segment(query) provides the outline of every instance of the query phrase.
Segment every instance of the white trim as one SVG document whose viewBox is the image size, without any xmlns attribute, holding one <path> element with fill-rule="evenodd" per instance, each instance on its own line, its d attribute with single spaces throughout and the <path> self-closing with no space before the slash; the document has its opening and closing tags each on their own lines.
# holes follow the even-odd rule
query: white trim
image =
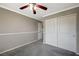
<svg viewBox="0 0 79 59">
<path fill-rule="evenodd" d="M 73 6 L 62 10 L 50 13 L 43 16 L 44 17 L 46 17 L 57 13 L 61 12 L 72 9 L 78 7 L 79 7 L 79 3 L 78 5 Z"/>
<path fill-rule="evenodd" d="M 6 51 L 0 52 L 1 55 L 1 54 L 21 47 L 25 45 L 27 45 L 32 43 L 38 41 L 38 40 L 34 40 L 35 41 L 29 42 L 29 43 L 26 43 L 4 51 Z M 40 40 L 40 39 L 39 39 Z"/>
<path fill-rule="evenodd" d="M 0 5 L 0 7 L 6 9 L 17 13 L 25 16 L 33 19 L 38 20 L 38 18 L 34 17 L 30 17 L 30 16 L 20 12 L 21 11 L 17 11 L 10 8 L 6 7 L 2 5 Z M 40 21 L 40 20 L 39 19 L 39 21 Z"/>
<path fill-rule="evenodd" d="M 23 34 L 29 34 L 36 33 L 40 33 L 42 31 L 37 32 L 39 31 L 35 31 L 33 32 L 24 32 L 12 33 L 4 33 L 0 34 L 0 36 L 5 35 L 12 35 Z"/>
</svg>

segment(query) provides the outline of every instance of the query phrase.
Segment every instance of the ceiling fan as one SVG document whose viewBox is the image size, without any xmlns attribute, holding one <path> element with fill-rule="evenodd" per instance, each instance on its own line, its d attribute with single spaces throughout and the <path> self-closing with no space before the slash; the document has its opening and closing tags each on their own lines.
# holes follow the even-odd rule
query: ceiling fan
<svg viewBox="0 0 79 59">
<path fill-rule="evenodd" d="M 36 14 L 36 9 L 35 8 L 37 7 L 43 10 L 47 10 L 47 7 L 44 6 L 39 4 L 34 3 L 30 3 L 26 5 L 25 5 L 19 8 L 22 10 L 28 7 L 29 7 L 33 10 L 33 14 Z"/>
</svg>

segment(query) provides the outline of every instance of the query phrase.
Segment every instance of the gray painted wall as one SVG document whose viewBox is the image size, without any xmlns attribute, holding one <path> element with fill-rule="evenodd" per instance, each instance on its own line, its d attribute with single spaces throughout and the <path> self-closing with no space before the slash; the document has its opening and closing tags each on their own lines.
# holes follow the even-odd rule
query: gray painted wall
<svg viewBox="0 0 79 59">
<path fill-rule="evenodd" d="M 77 52 L 79 55 L 79 10 L 77 13 Z"/>
<path fill-rule="evenodd" d="M 28 17 L 21 15 L 11 11 L 1 8 L 0 9 L 0 53 L 6 51 L 6 50 L 14 48 L 21 45 L 29 43 L 33 41 L 38 40 L 38 23 L 40 23 L 40 22 Z"/>
</svg>

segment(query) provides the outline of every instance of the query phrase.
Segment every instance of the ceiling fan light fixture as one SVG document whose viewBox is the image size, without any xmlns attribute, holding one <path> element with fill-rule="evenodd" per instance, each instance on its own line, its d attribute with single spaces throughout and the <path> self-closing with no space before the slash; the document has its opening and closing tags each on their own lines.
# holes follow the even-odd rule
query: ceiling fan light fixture
<svg viewBox="0 0 79 59">
<path fill-rule="evenodd" d="M 24 6 L 20 7 L 21 10 L 26 8 L 29 7 L 30 7 L 30 10 L 33 10 L 33 14 L 36 14 L 36 11 L 37 7 L 43 10 L 47 10 L 47 6 L 46 8 L 45 6 L 34 3 L 30 3 Z"/>
<path fill-rule="evenodd" d="M 30 10 L 32 10 L 33 6 L 33 4 L 31 3 L 28 5 L 30 6 Z"/>
</svg>

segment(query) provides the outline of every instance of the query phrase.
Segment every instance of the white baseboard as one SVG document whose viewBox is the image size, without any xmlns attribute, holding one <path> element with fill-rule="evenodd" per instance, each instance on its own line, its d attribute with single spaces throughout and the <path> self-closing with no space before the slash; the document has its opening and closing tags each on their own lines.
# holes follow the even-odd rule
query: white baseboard
<svg viewBox="0 0 79 59">
<path fill-rule="evenodd" d="M 57 46 L 55 46 L 46 42 L 43 42 L 43 44 L 45 44 L 56 47 L 69 51 L 71 50 L 69 50 L 65 49 Z M 73 52 L 78 55 L 79 55 L 79 53 L 78 53 L 75 51 L 71 51 L 72 52 Z"/>
<path fill-rule="evenodd" d="M 25 45 L 27 45 L 32 43 L 38 41 L 38 40 L 34 40 L 34 41 L 20 45 L 4 51 L 6 51 L 0 52 L 0 54 L 4 53 L 21 47 Z M 39 39 L 40 40 L 40 39 Z"/>
<path fill-rule="evenodd" d="M 75 53 L 78 55 L 79 55 L 79 53 Z"/>
</svg>

